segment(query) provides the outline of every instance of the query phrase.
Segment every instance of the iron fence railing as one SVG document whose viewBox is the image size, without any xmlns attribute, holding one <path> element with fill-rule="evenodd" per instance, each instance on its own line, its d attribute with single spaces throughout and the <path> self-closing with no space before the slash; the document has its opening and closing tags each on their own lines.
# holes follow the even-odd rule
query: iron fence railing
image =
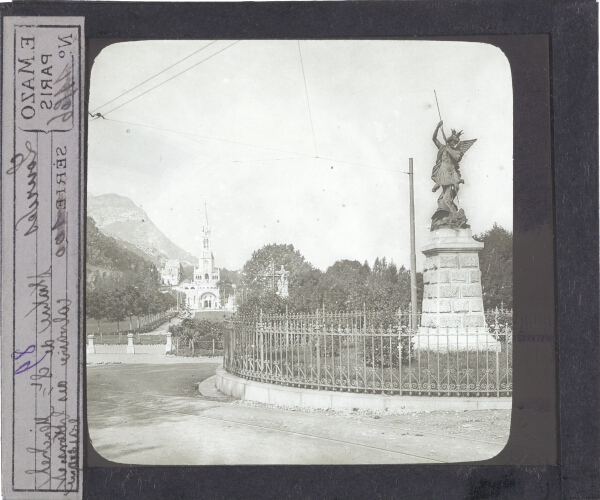
<svg viewBox="0 0 600 500">
<path fill-rule="evenodd" d="M 495 323 L 486 325 L 485 329 L 448 328 L 418 329 L 419 319 L 409 314 L 388 315 L 381 313 L 364 312 L 266 315 L 234 317 L 226 322 L 223 345 L 224 353 L 224 367 L 228 372 L 247 379 L 270 383 L 322 390 L 375 393 L 394 395 L 466 396 L 510 396 L 512 392 L 512 325 L 498 322 L 498 313 Z"/>
<path fill-rule="evenodd" d="M 218 351 L 223 352 L 223 340 L 201 340 L 195 342 L 195 348 L 200 350 L 207 351 L 212 351 L 214 355 Z"/>
</svg>

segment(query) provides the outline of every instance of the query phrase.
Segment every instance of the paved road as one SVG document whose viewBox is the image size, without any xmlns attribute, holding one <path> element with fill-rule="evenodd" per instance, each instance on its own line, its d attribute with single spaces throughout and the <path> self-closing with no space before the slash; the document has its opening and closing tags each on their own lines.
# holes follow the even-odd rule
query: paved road
<svg viewBox="0 0 600 500">
<path fill-rule="evenodd" d="M 213 375 L 218 363 L 206 360 L 201 363 L 91 365 L 87 367 L 88 381 L 88 419 L 91 437 L 95 450 L 106 459 L 119 463 L 145 465 L 337 464 L 437 463 L 488 459 L 499 453 L 507 439 L 503 435 L 493 438 L 464 433 L 457 436 L 420 423 L 415 416 L 358 417 L 337 412 L 313 411 L 296 411 L 243 404 L 226 397 L 202 397 L 194 385 Z"/>
</svg>

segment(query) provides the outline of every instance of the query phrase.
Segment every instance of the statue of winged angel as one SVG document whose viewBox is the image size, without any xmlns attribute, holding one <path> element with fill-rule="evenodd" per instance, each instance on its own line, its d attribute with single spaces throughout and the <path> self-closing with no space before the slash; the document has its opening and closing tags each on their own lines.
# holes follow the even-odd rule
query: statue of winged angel
<svg viewBox="0 0 600 500">
<path fill-rule="evenodd" d="M 477 139 L 462 141 L 460 139 L 462 131 L 458 132 L 452 129 L 452 134 L 446 139 L 443 129 L 442 130 L 446 144 L 442 144 L 437 138 L 439 129 L 443 126 L 443 121 L 440 121 L 437 126 L 433 135 L 433 141 L 438 149 L 436 164 L 433 168 L 431 179 L 436 183 L 431 191 L 435 192 L 442 186 L 442 192 L 438 199 L 438 210 L 446 211 L 452 214 L 458 213 L 458 208 L 454 202 L 459 190 L 459 185 L 464 182 L 461 176 L 460 169 L 460 162 L 463 156 L 474 143 Z"/>
</svg>

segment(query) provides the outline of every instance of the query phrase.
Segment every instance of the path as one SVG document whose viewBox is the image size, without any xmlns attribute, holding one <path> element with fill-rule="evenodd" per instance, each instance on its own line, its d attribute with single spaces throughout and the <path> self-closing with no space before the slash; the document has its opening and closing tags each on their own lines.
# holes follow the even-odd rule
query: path
<svg viewBox="0 0 600 500">
<path fill-rule="evenodd" d="M 91 438 L 96 451 L 107 459 L 121 463 L 153 465 L 280 464 L 360 464 L 433 463 L 478 460 L 490 458 L 501 451 L 508 435 L 508 426 L 503 412 L 450 412 L 446 415 L 422 414 L 399 415 L 362 412 L 339 412 L 315 410 L 298 411 L 239 401 L 209 393 L 202 397 L 196 385 L 212 376 L 218 364 L 214 359 L 198 362 L 198 357 L 182 363 L 180 359 L 163 356 L 168 365 L 157 366 L 158 360 L 139 364 L 140 356 L 135 364 L 88 366 L 88 419 Z M 475 431 L 482 425 L 495 425 L 497 434 Z M 438 425 L 440 420 L 451 426 L 443 429 Z"/>
<path fill-rule="evenodd" d="M 152 331 L 147 333 L 140 333 L 141 336 L 148 335 L 164 335 L 167 333 L 168 329 L 171 325 L 179 325 L 182 320 L 177 316 L 168 321 L 160 325 Z"/>
</svg>

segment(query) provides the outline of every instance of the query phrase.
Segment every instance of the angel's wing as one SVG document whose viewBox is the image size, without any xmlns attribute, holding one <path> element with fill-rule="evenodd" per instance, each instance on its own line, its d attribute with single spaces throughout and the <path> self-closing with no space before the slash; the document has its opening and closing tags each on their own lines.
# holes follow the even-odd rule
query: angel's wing
<svg viewBox="0 0 600 500">
<path fill-rule="evenodd" d="M 470 147 L 475 143 L 477 139 L 472 139 L 474 140 L 459 141 L 457 145 L 457 149 L 459 149 L 463 154 L 467 152 Z"/>
</svg>

